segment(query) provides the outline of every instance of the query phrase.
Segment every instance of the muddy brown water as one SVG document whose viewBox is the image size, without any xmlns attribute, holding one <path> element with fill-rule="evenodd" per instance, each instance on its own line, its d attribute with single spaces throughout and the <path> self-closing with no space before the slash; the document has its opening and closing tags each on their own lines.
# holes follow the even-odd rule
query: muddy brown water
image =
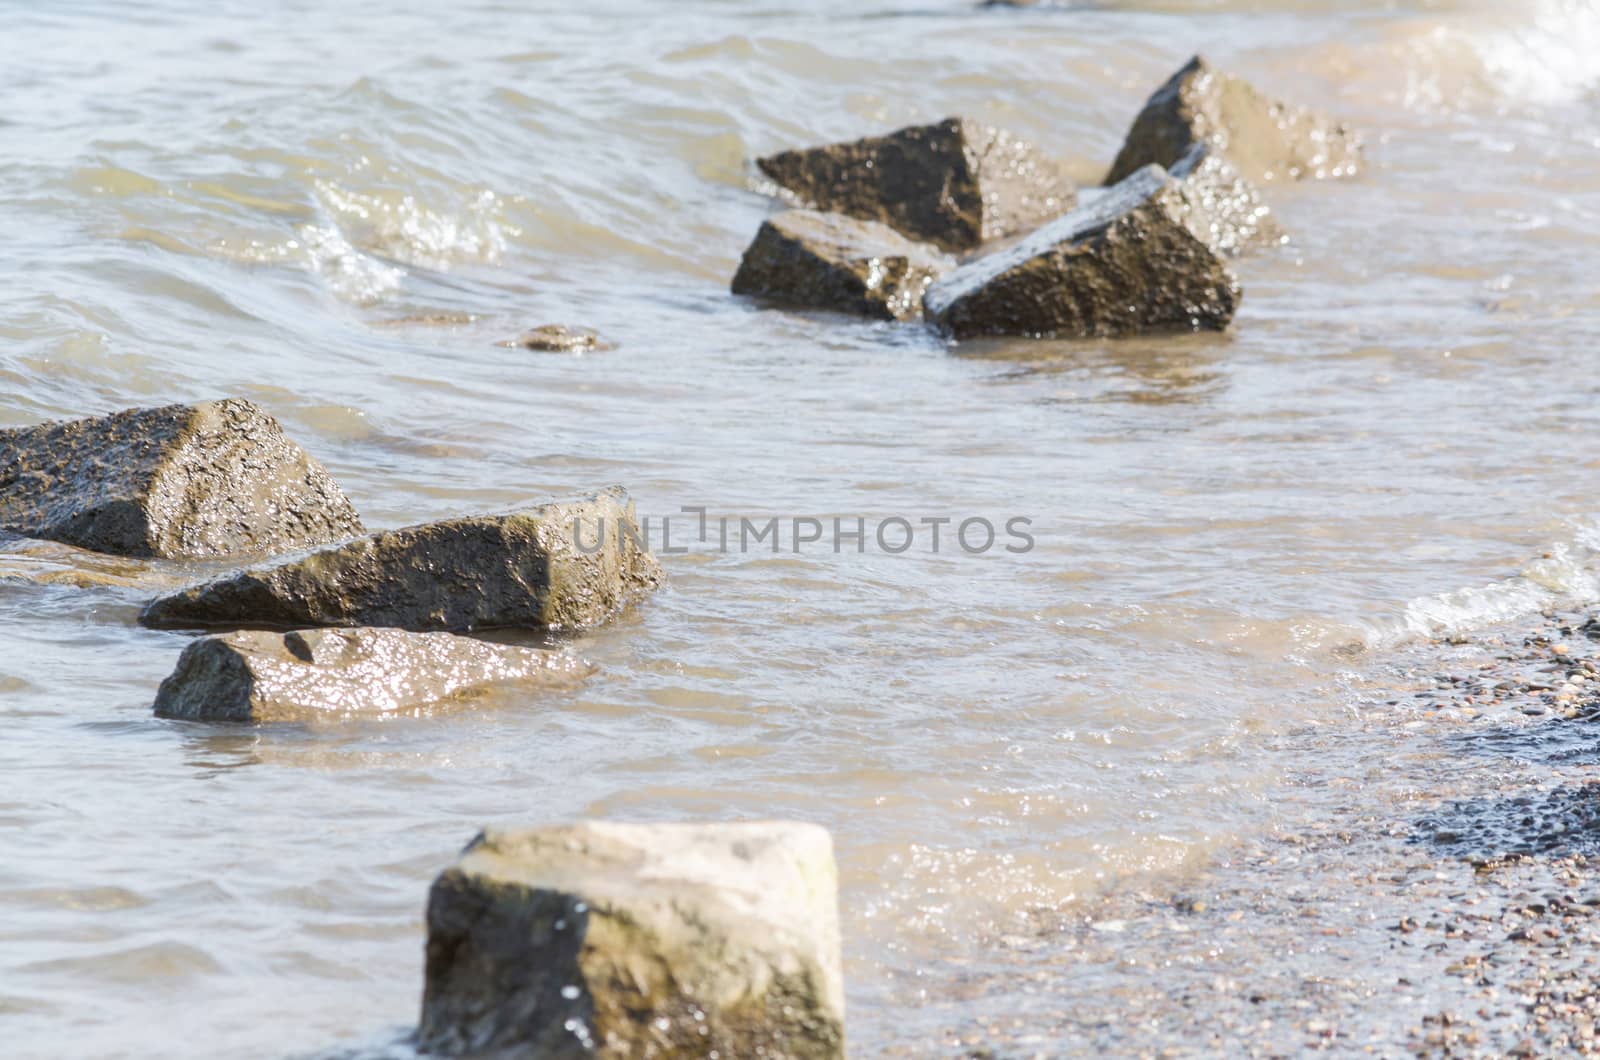
<svg viewBox="0 0 1600 1060">
<path fill-rule="evenodd" d="M 579 693 L 508 701 L 443 717 L 313 728 L 221 728 L 152 719 L 152 696 L 186 639 L 134 625 L 142 601 L 195 572 L 86 558 L 31 542 L 0 543 L 0 1035 L 10 1056 L 281 1056 L 388 1041 L 414 1019 L 420 991 L 422 901 L 428 882 L 480 825 L 605 816 L 633 819 L 802 817 L 833 829 L 841 866 L 853 1052 L 948 1050 L 949 980 L 1009 960 L 994 940 L 1129 873 L 1180 874 L 1257 825 L 1292 758 L 1272 734 L 1344 718 L 1348 685 L 1405 639 L 1599 599 L 1593 353 L 1600 338 L 1600 10 L 1593 3 L 1109 3 L 980 11 L 961 2 L 510 5 L 86 3 L 7 7 L 0 43 L 0 425 L 224 394 L 257 400 L 330 467 L 372 526 L 394 526 L 623 482 L 655 525 L 674 515 L 668 587 L 610 627 L 569 644 L 605 671 Z M 1195 50 L 1281 94 L 1335 111 L 1368 130 L 1372 171 L 1361 182 L 1268 187 L 1293 244 L 1240 265 L 1245 301 L 1228 334 L 1116 343 L 976 342 L 950 349 L 919 329 L 752 307 L 725 287 L 769 203 L 750 189 L 749 155 L 961 113 L 1011 127 L 1096 177 L 1146 94 Z M 909 520 L 918 536 L 903 554 L 846 542 L 723 551 L 690 538 L 686 505 L 735 519 Z M 574 357 L 495 345 L 552 321 L 593 328 L 615 347 Z M 950 546 L 954 525 L 976 516 L 1002 528 L 996 547 L 978 556 Z M 1030 518 L 1031 551 L 1005 552 L 1004 522 Z M 934 553 L 922 518 L 953 519 Z"/>
</svg>

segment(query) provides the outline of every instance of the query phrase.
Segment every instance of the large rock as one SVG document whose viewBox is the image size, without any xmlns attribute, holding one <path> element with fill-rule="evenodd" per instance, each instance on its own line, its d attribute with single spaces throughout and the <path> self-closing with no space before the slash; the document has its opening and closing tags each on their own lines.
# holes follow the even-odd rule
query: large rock
<svg viewBox="0 0 1600 1060">
<path fill-rule="evenodd" d="M 1149 163 L 1171 168 L 1197 143 L 1208 143 L 1250 180 L 1354 177 L 1363 167 L 1360 138 L 1350 129 L 1308 109 L 1269 99 L 1243 80 L 1218 71 L 1196 56 L 1151 96 L 1135 120 L 1105 182 L 1115 184 Z"/>
<path fill-rule="evenodd" d="M 956 117 L 938 123 L 905 128 L 884 136 L 781 153 L 756 160 L 759 170 L 806 206 L 885 224 L 912 239 L 931 243 L 947 251 L 965 251 L 989 240 L 1024 232 L 1069 210 L 1076 202 L 1076 188 L 1058 163 L 1043 156 L 1033 145 L 1007 132 Z"/>
<path fill-rule="evenodd" d="M 156 715 L 172 718 L 215 721 L 293 721 L 421 712 L 472 701 L 504 686 L 569 687 L 595 671 L 592 665 L 569 655 L 530 648 L 488 643 L 447 633 L 418 633 L 386 628 L 316 629 L 284 633 L 250 630 L 198 638 L 184 650 L 173 673 L 161 683 L 154 706 Z"/>
<path fill-rule="evenodd" d="M 1193 145 L 1170 170 L 1171 177 L 1181 180 L 1207 220 L 1203 233 L 1215 249 L 1231 256 L 1284 242 L 1285 234 L 1255 186 L 1244 178 L 1210 146 L 1202 143 Z"/>
<path fill-rule="evenodd" d="M 926 315 L 943 331 L 957 338 L 983 334 L 1082 337 L 1113 337 L 1155 331 L 1223 329 L 1232 318 L 1242 292 L 1211 240 L 1212 223 L 1195 192 L 1157 166 L 1150 165 L 1090 204 L 1049 224 L 1012 247 L 967 264 L 931 287 L 925 299 Z"/>
<path fill-rule="evenodd" d="M 286 437 L 272 417 L 247 400 L 231 399 L 204 403 L 129 410 L 103 417 L 0 430 L 0 529 L 113 554 L 137 557 L 197 558 L 233 554 L 280 552 L 329 543 L 364 532 L 358 514 L 322 466 Z"/>
<path fill-rule="evenodd" d="M 292 561 L 244 572 L 159 598 L 145 608 L 139 621 L 156 628 L 359 626 L 383 626 L 417 630 L 465 631 L 502 627 L 568 629 L 592 625 L 607 619 L 636 593 L 657 585 L 662 574 L 655 558 L 641 543 L 631 500 L 619 487 L 590 497 L 497 516 L 466 517 L 379 533 Z"/>
<path fill-rule="evenodd" d="M 912 242 L 881 223 L 806 210 L 789 210 L 765 221 L 744 255 L 731 287 L 735 294 L 755 296 L 794 305 L 839 310 L 881 319 L 913 320 L 922 317 L 922 295 L 936 278 L 955 266 L 953 261 L 931 245 Z"/>
<path fill-rule="evenodd" d="M 434 884 L 429 898 L 426 982 L 417 1044 L 424 1052 L 455 1056 L 565 1060 L 573 1058 L 703 1057 L 832 1060 L 844 1057 L 844 1014 L 836 904 L 836 874 L 828 832 L 807 824 L 641 825 L 589 823 L 521 832 L 486 831 Z"/>
</svg>

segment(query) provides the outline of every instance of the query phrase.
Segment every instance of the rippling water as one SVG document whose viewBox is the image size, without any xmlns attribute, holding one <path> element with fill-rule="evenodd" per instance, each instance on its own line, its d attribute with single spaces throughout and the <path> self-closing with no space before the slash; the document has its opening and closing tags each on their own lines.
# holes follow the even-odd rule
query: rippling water
<svg viewBox="0 0 1600 1060">
<path fill-rule="evenodd" d="M 1282 767 L 1263 734 L 1342 718 L 1342 684 L 1405 637 L 1482 625 L 1563 599 L 1600 600 L 1594 352 L 1600 341 L 1600 10 L 1592 3 L 1135 2 L 978 11 L 963 2 L 460 4 L 13 3 L 0 38 L 0 425 L 228 394 L 257 400 L 327 464 L 374 527 L 499 508 L 621 481 L 652 516 L 695 504 L 738 516 L 1033 518 L 1033 552 L 691 552 L 666 558 L 671 584 L 616 624 L 571 645 L 605 669 L 584 691 L 441 717 L 324 728 L 226 729 L 153 720 L 148 707 L 185 638 L 135 627 L 140 602 L 191 572 L 93 560 L 25 541 L 0 544 L 0 835 L 0 1032 L 10 1056 L 281 1056 L 385 1040 L 415 1018 L 425 886 L 480 825 L 572 818 L 801 817 L 829 825 L 839 842 L 855 1052 L 940 1041 L 948 1006 L 923 1001 L 966 968 L 1004 964 L 991 940 L 1126 872 L 1182 870 L 1256 821 Z M 1246 300 L 1229 334 L 1119 343 L 939 342 L 917 329 L 755 308 L 724 293 L 738 256 L 770 204 L 750 189 L 749 155 L 961 113 L 1017 129 L 1096 180 L 1146 94 L 1195 50 L 1277 92 L 1337 112 L 1367 130 L 1373 169 L 1362 182 L 1268 188 L 1294 243 L 1240 265 Z M 618 348 L 577 358 L 502 348 L 495 341 L 550 320 L 596 327 Z"/>
</svg>

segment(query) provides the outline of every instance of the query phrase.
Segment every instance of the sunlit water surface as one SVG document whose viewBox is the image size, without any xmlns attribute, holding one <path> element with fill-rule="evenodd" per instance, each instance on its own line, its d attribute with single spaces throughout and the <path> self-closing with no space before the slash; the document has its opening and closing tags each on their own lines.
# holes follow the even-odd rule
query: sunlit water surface
<svg viewBox="0 0 1600 1060">
<path fill-rule="evenodd" d="M 260 402 L 333 471 L 373 526 L 392 526 L 624 483 L 654 523 L 688 505 L 750 518 L 1031 518 L 1032 552 L 842 548 L 722 553 L 708 544 L 665 558 L 670 584 L 613 625 L 569 645 L 604 668 L 581 693 L 507 701 L 441 717 L 316 728 L 218 728 L 153 720 L 148 707 L 186 638 L 135 626 L 141 601 L 191 571 L 155 568 L 120 584 L 80 587 L 85 562 L 21 541 L 0 546 L 0 1034 L 8 1056 L 281 1056 L 389 1040 L 414 1019 L 421 983 L 422 904 L 428 882 L 480 826 L 605 816 L 635 819 L 797 817 L 829 826 L 838 840 L 854 1052 L 941 1041 L 948 1008 L 921 1002 L 951 975 L 1005 963 L 992 941 L 1127 872 L 1179 872 L 1257 821 L 1284 767 L 1263 736 L 1347 715 L 1347 683 L 1405 637 L 1472 627 L 1600 591 L 1594 353 L 1600 341 L 1600 9 L 1585 3 L 1148 2 L 979 11 L 960 1 L 772 3 L 23 4 L 0 4 L 0 425 L 232 394 Z M 751 188 L 750 155 L 962 113 L 1017 129 L 1095 181 L 1145 95 L 1193 52 L 1365 128 L 1373 166 L 1361 182 L 1267 188 L 1294 242 L 1241 264 L 1244 307 L 1227 335 L 1110 343 L 988 342 L 949 347 L 919 329 L 757 308 L 725 293 L 740 252 L 771 205 Z M 555 321 L 596 327 L 618 348 L 577 358 L 496 346 L 528 326 Z"/>
</svg>

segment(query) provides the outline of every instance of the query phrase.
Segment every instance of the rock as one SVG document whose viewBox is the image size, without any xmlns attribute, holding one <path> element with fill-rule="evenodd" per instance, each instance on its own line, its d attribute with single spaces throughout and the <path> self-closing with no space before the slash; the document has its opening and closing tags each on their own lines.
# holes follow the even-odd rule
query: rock
<svg viewBox="0 0 1600 1060">
<path fill-rule="evenodd" d="M 1258 190 L 1208 144 L 1194 144 L 1171 169 L 1170 176 L 1181 181 L 1192 191 L 1204 213 L 1209 217 L 1208 242 L 1217 250 L 1231 256 L 1251 250 L 1282 243 L 1286 237 Z"/>
<path fill-rule="evenodd" d="M 1363 167 L 1360 139 L 1351 129 L 1307 109 L 1268 99 L 1245 81 L 1213 69 L 1197 55 L 1151 96 L 1133 124 L 1105 182 L 1116 184 L 1148 163 L 1173 168 L 1195 143 L 1209 143 L 1249 180 L 1354 177 Z"/>
<path fill-rule="evenodd" d="M 615 487 L 588 498 L 537 507 L 505 515 L 468 517 L 382 532 L 278 565 L 254 569 L 155 599 L 142 612 L 139 622 L 155 628 L 373 626 L 458 632 L 499 627 L 578 628 L 603 622 L 638 592 L 658 585 L 662 573 L 654 556 L 641 543 L 632 504 L 624 490 Z M 582 540 L 575 538 L 575 520 L 581 520 Z"/>
<path fill-rule="evenodd" d="M 731 285 L 734 294 L 757 296 L 789 304 L 850 312 L 881 319 L 915 320 L 922 316 L 922 296 L 933 280 L 955 266 L 953 261 L 931 245 L 912 242 L 881 223 L 806 210 L 789 210 L 765 221 L 744 256 Z"/>
<path fill-rule="evenodd" d="M 955 117 L 932 125 L 908 127 L 884 136 L 782 153 L 756 160 L 759 170 L 805 206 L 886 224 L 908 238 L 931 243 L 947 251 L 966 251 L 986 241 L 1024 232 L 1069 210 L 1076 201 L 1076 187 L 1057 163 L 1043 156 L 1031 144 L 1007 132 Z"/>
<path fill-rule="evenodd" d="M 479 698 L 496 687 L 517 684 L 557 687 L 571 686 L 596 671 L 593 666 L 575 657 L 555 652 L 484 642 L 447 633 L 418 633 L 385 627 L 329 630 L 315 629 L 284 633 L 250 630 L 198 638 L 184 650 L 173 673 L 161 683 L 154 706 L 156 716 L 213 721 L 293 721 L 420 711 Z"/>
<path fill-rule="evenodd" d="M 531 350 L 551 352 L 586 352 L 613 348 L 594 331 L 583 328 L 574 328 L 559 324 L 547 324 L 529 330 L 516 338 L 499 342 L 499 346 L 524 348 Z"/>
<path fill-rule="evenodd" d="M 280 552 L 329 543 L 364 532 L 356 511 L 321 465 L 284 436 L 276 420 L 247 400 L 229 400 L 128 410 L 102 417 L 0 430 L 0 529 L 30 537 L 49 539 L 100 552 L 131 557 L 198 558 L 232 554 Z"/>
<path fill-rule="evenodd" d="M 426 981 L 417 1044 L 423 1052 L 449 1056 L 569 1058 L 695 1057 L 843 1058 L 844 1008 L 837 919 L 836 872 L 828 833 L 815 825 L 786 823 L 640 825 L 596 822 L 518 832 L 487 831 L 469 845 L 457 865 L 437 878 L 429 897 Z"/>
<path fill-rule="evenodd" d="M 1210 240 L 1214 223 L 1204 211 L 1199 193 L 1150 165 L 1089 204 L 1057 220 L 1008 249 L 968 263 L 931 286 L 925 298 L 925 313 L 942 331 L 957 338 L 987 334 L 1047 336 L 1110 337 L 1165 330 L 1223 329 L 1232 318 L 1242 292 Z"/>
</svg>

